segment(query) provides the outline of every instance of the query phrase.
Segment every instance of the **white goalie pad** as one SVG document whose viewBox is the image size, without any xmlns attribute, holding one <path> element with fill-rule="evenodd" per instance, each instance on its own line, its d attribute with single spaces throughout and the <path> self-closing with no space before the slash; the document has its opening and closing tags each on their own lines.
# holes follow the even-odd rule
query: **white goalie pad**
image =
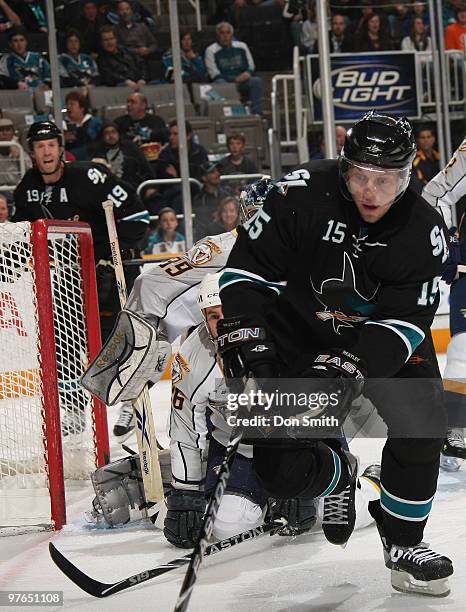
<svg viewBox="0 0 466 612">
<path fill-rule="evenodd" d="M 170 343 L 162 340 L 157 340 L 156 330 L 143 315 L 127 310 L 122 310 L 118 315 L 115 326 L 105 344 L 98 355 L 92 362 L 81 380 L 82 386 L 109 406 L 121 401 L 133 401 L 138 397 L 149 380 L 156 382 L 162 375 L 169 361 L 172 351 Z"/>
</svg>

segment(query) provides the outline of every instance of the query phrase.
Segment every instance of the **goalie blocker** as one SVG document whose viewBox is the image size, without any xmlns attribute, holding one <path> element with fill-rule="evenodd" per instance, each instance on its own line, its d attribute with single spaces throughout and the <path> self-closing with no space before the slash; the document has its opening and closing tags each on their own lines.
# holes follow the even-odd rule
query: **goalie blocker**
<svg viewBox="0 0 466 612">
<path fill-rule="evenodd" d="M 81 380 L 82 386 L 108 405 L 113 405 L 119 402 L 135 400 L 141 393 L 149 381 L 156 382 L 160 379 L 170 359 L 172 350 L 169 342 L 157 339 L 157 331 L 151 321 L 151 317 L 123 309 L 118 315 L 114 328 L 100 352 L 92 362 Z"/>
</svg>

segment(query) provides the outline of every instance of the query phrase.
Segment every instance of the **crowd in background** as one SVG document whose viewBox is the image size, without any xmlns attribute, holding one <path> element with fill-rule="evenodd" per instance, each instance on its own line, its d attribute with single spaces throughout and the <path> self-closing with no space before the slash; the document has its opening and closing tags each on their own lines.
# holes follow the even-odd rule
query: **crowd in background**
<svg viewBox="0 0 466 612">
<path fill-rule="evenodd" d="M 139 0 L 83 0 L 55 3 L 61 86 L 78 88 L 66 94 L 65 137 L 66 159 L 95 160 L 107 166 L 121 179 L 137 187 L 144 181 L 154 178 L 176 178 L 180 176 L 177 121 L 167 122 L 153 111 L 139 87 L 173 81 L 173 59 L 171 49 L 160 42 L 160 30 L 157 17 Z M 316 53 L 318 49 L 315 0 L 218 0 L 202 4 L 203 10 L 214 7 L 209 16 L 213 40 L 201 42 L 199 32 L 182 28 L 180 37 L 183 79 L 187 83 L 235 83 L 243 100 L 254 114 L 262 114 L 263 81 L 257 73 L 253 53 L 242 37 L 248 22 L 260 23 L 262 14 L 264 21 L 274 12 L 290 39 L 304 53 Z M 430 19 L 426 2 L 401 3 L 390 0 L 330 0 L 327 5 L 330 49 L 334 53 L 393 50 L 427 51 L 431 48 Z M 220 174 L 254 174 L 262 170 L 244 151 L 248 144 L 243 134 L 231 134 L 227 140 L 228 156 L 212 162 L 188 121 L 186 125 L 190 175 L 203 186 L 192 190 L 195 239 L 230 229 L 238 222 L 238 196 L 243 184 L 220 182 Z M 0 58 L 0 87 L 32 90 L 50 88 L 50 69 L 46 53 L 29 51 L 29 36 L 49 32 L 44 0 L 0 0 L 0 35 L 5 37 L 10 51 Z M 182 194 L 179 185 L 147 188 L 142 194 L 147 208 L 158 220 L 153 227 L 144 251 L 149 254 L 179 251 L 184 249 Z M 110 121 L 95 115 L 89 105 L 88 90 L 101 86 L 131 86 L 135 91 L 128 96 L 126 112 Z M 413 181 L 419 188 L 439 171 L 439 155 L 435 148 L 435 135 L 429 125 L 418 128 L 418 154 L 414 163 Z M 466 32 L 466 2 L 462 0 L 443 0 L 446 49 L 462 49 Z M 19 172 L 17 147 L 0 148 L 0 182 L 15 185 Z M 14 124 L 9 118 L 0 120 L 0 140 L 14 140 Z M 325 143 L 321 137 L 311 152 L 311 160 L 325 157 Z M 345 127 L 337 126 L 336 138 L 338 151 L 344 139 Z M 31 160 L 26 156 L 26 170 Z"/>
</svg>

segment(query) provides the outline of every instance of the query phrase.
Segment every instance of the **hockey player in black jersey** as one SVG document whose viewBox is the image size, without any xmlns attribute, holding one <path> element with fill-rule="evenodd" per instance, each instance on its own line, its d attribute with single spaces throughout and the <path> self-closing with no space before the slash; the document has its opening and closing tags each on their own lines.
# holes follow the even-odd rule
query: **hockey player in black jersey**
<svg viewBox="0 0 466 612">
<path fill-rule="evenodd" d="M 263 207 L 241 229 L 220 281 L 224 318 L 219 324 L 219 347 L 227 378 L 273 379 L 279 387 L 279 377 L 304 378 L 311 391 L 333 390 L 347 406 L 360 391 L 373 402 L 389 429 L 382 457 L 380 502 L 370 502 L 382 538 L 386 566 L 392 570 L 392 585 L 398 590 L 441 596 L 449 593 L 447 577 L 453 572 L 451 560 L 429 549 L 421 540 L 436 489 L 440 451 L 446 427 L 439 370 L 429 328 L 438 304 L 438 285 L 447 254 L 446 229 L 438 215 L 408 187 L 416 145 L 408 121 L 369 113 L 349 130 L 338 161 L 326 160 L 307 163 L 283 177 L 281 187 L 268 193 Z M 316 433 L 308 437 L 254 439 L 254 467 L 265 488 L 273 497 L 324 497 L 324 533 L 330 541 L 341 544 L 349 538 L 354 525 L 355 459 L 333 438 L 316 439 Z"/>
<path fill-rule="evenodd" d="M 129 259 L 135 254 L 148 226 L 149 214 L 143 207 L 132 187 L 122 182 L 103 166 L 89 162 L 63 162 L 63 136 L 61 131 L 53 122 L 35 122 L 28 131 L 27 141 L 35 167 L 26 173 L 16 189 L 14 195 L 16 210 L 13 221 L 33 221 L 44 218 L 73 220 L 88 222 L 92 230 L 98 282 L 102 332 L 105 337 L 113 326 L 115 317 L 120 309 L 116 285 L 111 266 L 111 254 L 102 202 L 109 199 L 113 201 L 122 258 Z M 138 271 L 136 267 L 127 275 L 127 283 L 130 289 Z"/>
</svg>

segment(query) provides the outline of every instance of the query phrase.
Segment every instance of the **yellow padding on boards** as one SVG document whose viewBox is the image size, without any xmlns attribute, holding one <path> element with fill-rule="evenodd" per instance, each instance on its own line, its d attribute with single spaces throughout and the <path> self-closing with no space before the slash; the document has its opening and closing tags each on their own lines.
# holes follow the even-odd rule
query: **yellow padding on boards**
<svg viewBox="0 0 466 612">
<path fill-rule="evenodd" d="M 443 386 L 445 391 L 454 392 L 452 393 L 462 394 L 466 395 L 466 381 L 443 379 Z"/>
<path fill-rule="evenodd" d="M 38 368 L 33 369 L 9 371 L 0 373 L 0 400 L 19 398 L 25 396 L 36 396 L 40 394 L 40 372 Z"/>
<path fill-rule="evenodd" d="M 445 329 L 441 328 L 435 329 L 435 328 L 431 330 L 434 343 L 435 349 L 437 353 L 446 353 L 449 342 L 451 338 L 449 329 Z"/>
</svg>

